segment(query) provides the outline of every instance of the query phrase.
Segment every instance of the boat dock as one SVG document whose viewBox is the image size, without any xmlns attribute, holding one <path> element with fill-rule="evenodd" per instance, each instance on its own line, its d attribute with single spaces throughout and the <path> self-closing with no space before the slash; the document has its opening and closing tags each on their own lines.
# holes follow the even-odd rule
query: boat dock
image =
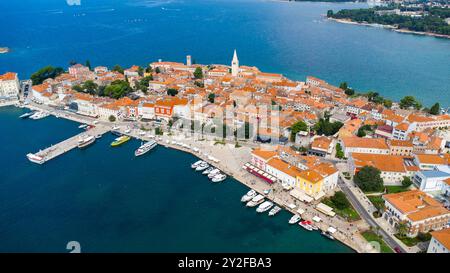
<svg viewBox="0 0 450 273">
<path fill-rule="evenodd" d="M 79 139 L 82 137 L 102 135 L 111 130 L 106 126 L 97 126 L 95 127 L 63 141 L 55 145 L 49 147 L 34 154 L 34 155 L 43 159 L 43 163 L 55 158 L 77 147 L 78 147 Z"/>
</svg>

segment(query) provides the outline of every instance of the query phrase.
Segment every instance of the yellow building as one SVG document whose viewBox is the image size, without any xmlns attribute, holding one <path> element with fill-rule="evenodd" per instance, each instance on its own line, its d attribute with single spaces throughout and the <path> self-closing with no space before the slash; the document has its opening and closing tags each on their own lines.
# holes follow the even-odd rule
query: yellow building
<svg viewBox="0 0 450 273">
<path fill-rule="evenodd" d="M 319 173 L 313 170 L 304 170 L 306 171 L 301 171 L 297 176 L 297 187 L 309 195 L 314 196 L 318 195 L 322 190 L 324 179 Z"/>
</svg>

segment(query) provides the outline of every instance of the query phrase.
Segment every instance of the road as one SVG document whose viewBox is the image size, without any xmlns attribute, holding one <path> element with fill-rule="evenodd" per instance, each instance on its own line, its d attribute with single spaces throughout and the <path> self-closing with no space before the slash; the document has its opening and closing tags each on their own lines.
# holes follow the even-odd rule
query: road
<svg viewBox="0 0 450 273">
<path fill-rule="evenodd" d="M 360 202 L 358 198 L 354 194 L 348 187 L 346 183 L 339 177 L 339 185 L 341 189 L 346 195 L 348 197 L 350 202 L 356 210 L 361 217 L 371 226 L 377 229 L 379 233 L 383 238 L 384 241 L 393 249 L 398 248 L 402 250 L 402 252 L 409 252 L 406 250 L 391 237 L 391 235 L 384 231 L 384 230 L 373 218 Z"/>
</svg>

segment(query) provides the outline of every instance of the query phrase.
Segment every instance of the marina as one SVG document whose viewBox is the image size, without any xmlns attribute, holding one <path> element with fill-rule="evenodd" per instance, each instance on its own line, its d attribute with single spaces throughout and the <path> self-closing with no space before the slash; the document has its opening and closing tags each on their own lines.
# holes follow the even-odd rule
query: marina
<svg viewBox="0 0 450 273">
<path fill-rule="evenodd" d="M 51 146 L 38 152 L 34 153 L 28 153 L 27 157 L 31 162 L 39 164 L 43 164 L 48 161 L 53 159 L 73 149 L 78 147 L 83 148 L 91 144 L 95 141 L 95 136 L 104 134 L 109 131 L 109 128 L 104 126 L 100 126 L 92 129 L 87 132 L 84 132 L 78 135 L 74 136 L 59 143 Z"/>
<path fill-rule="evenodd" d="M 256 251 L 269 252 L 275 249 L 287 252 L 350 252 L 352 250 L 338 243 L 333 243 L 319 234 L 310 234 L 306 238 L 300 229 L 286 225 L 290 214 L 285 211 L 278 213 L 277 218 L 262 217 L 253 210 L 244 209 L 239 200 L 249 189 L 230 177 L 230 182 L 216 187 L 196 182 L 200 180 L 209 181 L 205 176 L 189 170 L 190 163 L 196 161 L 196 156 L 204 157 L 205 148 L 201 153 L 197 153 L 191 148 L 187 154 L 176 150 L 186 149 L 177 145 L 178 149 L 153 149 L 150 155 L 134 161 L 130 154 L 134 147 L 138 147 L 141 141 L 132 139 L 126 149 L 111 149 L 109 144 L 115 137 L 111 134 L 105 134 L 100 142 L 85 150 L 76 149 L 42 168 L 33 167 L 26 158 L 10 164 L 19 165 L 25 172 L 20 178 L 6 173 L 0 185 L 5 183 L 19 185 L 23 184 L 32 185 L 31 189 L 25 193 L 21 190 L 20 195 L 30 200 L 28 207 L 38 216 L 48 213 L 52 220 L 35 223 L 33 231 L 36 236 L 30 237 L 25 236 L 10 224 L 14 216 L 15 189 L 11 188 L 3 198 L 5 206 L 11 213 L 4 216 L 4 220 L 8 225 L 4 232 L 5 238 L 0 249 L 10 249 L 20 241 L 21 249 L 57 252 L 66 251 L 60 247 L 60 241 L 72 234 L 77 234 L 77 239 L 95 243 L 88 248 L 90 252 L 107 251 L 180 251 L 180 247 L 188 251 Z M 21 128 L 51 127 L 55 126 L 64 130 L 65 134 L 58 134 L 65 138 L 78 131 L 78 125 L 62 119 L 48 118 L 38 123 L 17 120 L 18 116 L 23 113 L 18 112 L 12 119 L 0 114 L 0 120 L 12 129 L 16 123 Z M 0 147 L 3 154 L 11 153 L 10 148 L 17 150 L 15 154 L 20 154 L 46 143 L 59 142 L 58 137 L 43 130 L 38 132 L 30 145 L 26 138 L 18 139 L 19 147 Z M 54 239 L 38 245 L 36 240 L 44 235 L 50 224 L 55 230 Z M 123 221 L 127 222 L 128 229 L 121 232 L 116 240 L 109 240 L 111 232 Z M 175 210 L 190 209 L 190 214 L 166 214 L 168 206 Z M 77 211 L 66 211 L 67 203 L 81 202 Z M 82 219 L 87 232 L 80 231 L 73 223 Z M 165 143 L 166 138 L 161 139 L 148 133 L 142 140 L 147 141 L 153 137 L 160 143 Z M 111 225 L 101 228 L 98 223 L 106 217 Z M 190 192 L 179 196 L 175 201 L 172 194 L 181 190 Z M 156 215 L 165 215 L 165 221 L 154 222 Z M 23 225 L 31 226 L 31 219 L 22 219 Z M 236 213 L 231 214 L 223 210 L 224 205 Z M 91 176 L 96 173 L 100 174 L 94 184 Z M 67 217 L 61 218 L 56 210 L 63 211 Z M 139 130 L 132 130 L 131 134 L 133 138 L 138 135 Z M 225 232 L 233 232 L 233 237 L 223 237 Z M 37 188 L 45 187 L 45 198 Z M 120 169 L 110 169 L 111 165 L 124 166 Z M 247 221 L 236 226 L 243 216 Z M 181 220 L 184 224 L 182 229 L 176 227 Z M 8 136 L 1 136 L 0 139 L 7 142 Z M 94 199 L 88 196 L 102 193 Z M 143 170 L 139 172 L 128 172 L 132 169 Z M 64 165 L 64 172 L 56 171 Z M 254 229 L 261 224 L 265 229 Z M 168 179 L 172 183 L 160 183 Z M 140 226 L 146 229 L 136 228 L 138 221 Z M 173 165 L 182 167 L 174 170 Z M 226 168 L 221 168 L 222 172 L 227 172 Z M 147 200 L 155 200 L 159 205 Z M 220 158 L 214 152 L 213 157 Z M 94 211 L 96 217 L 90 217 Z M 21 227 L 24 233 L 28 229 Z M 47 134 L 47 141 L 42 137 Z M 254 240 L 261 242 L 254 245 Z M 9 166 L 7 161 L 5 168 Z"/>
</svg>

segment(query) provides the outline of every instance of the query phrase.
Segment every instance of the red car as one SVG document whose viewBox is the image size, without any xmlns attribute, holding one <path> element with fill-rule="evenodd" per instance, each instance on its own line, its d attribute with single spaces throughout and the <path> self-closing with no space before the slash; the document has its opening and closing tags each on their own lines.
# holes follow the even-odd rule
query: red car
<svg viewBox="0 0 450 273">
<path fill-rule="evenodd" d="M 394 251 L 397 253 L 403 253 L 403 252 L 398 246 L 394 248 Z"/>
</svg>

